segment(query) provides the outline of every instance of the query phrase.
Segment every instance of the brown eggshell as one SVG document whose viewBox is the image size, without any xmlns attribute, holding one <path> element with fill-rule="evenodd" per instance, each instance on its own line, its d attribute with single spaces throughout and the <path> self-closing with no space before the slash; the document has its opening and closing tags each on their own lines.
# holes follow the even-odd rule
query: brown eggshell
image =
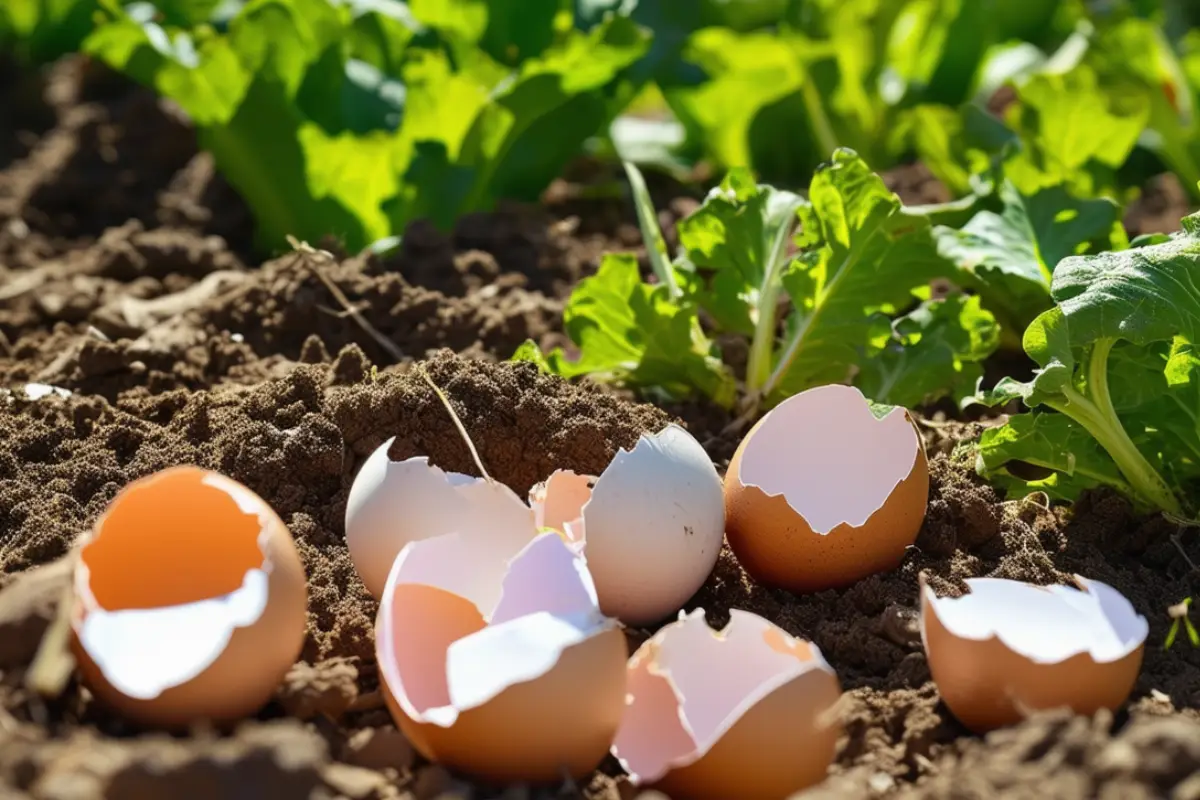
<svg viewBox="0 0 1200 800">
<path fill-rule="evenodd" d="M 773 800 L 784 798 L 823 781 L 834 757 L 841 728 L 835 724 L 819 727 L 814 723 L 821 713 L 835 704 L 841 693 L 836 677 L 828 673 L 816 671 L 805 674 L 779 688 L 754 706 L 698 762 L 672 771 L 651 787 L 679 800 L 726 800 L 733 797 L 749 800 Z M 797 740 L 804 743 L 802 748 L 795 747 Z"/>
<path fill-rule="evenodd" d="M 377 619 L 376 648 L 383 673 L 381 683 L 391 715 L 421 755 L 449 768 L 492 783 L 558 783 L 567 775 L 582 780 L 605 759 L 624 709 L 627 651 L 623 632 L 612 622 L 561 652 L 553 666 L 535 678 L 509 685 L 479 705 L 459 710 L 448 725 L 430 721 L 431 711 L 443 715 L 451 705 L 446 653 L 452 644 L 488 627 L 477 606 L 465 597 L 437 587 L 414 583 L 399 583 L 392 577 Z M 408 709 L 395 695 L 401 690 L 407 695 Z M 555 534 L 548 534 L 561 548 L 567 548 Z"/>
<path fill-rule="evenodd" d="M 202 720 L 226 724 L 253 714 L 266 703 L 300 654 L 306 631 L 306 586 L 304 569 L 289 531 L 268 505 L 249 490 L 224 476 L 194 467 L 171 468 L 129 485 L 118 495 L 81 548 L 76 573 L 76 595 L 72 616 L 72 648 L 82 680 L 99 701 L 133 723 L 178 730 Z M 117 690 L 82 645 L 78 633 L 97 603 L 107 610 L 162 607 L 222 596 L 238 588 L 246 571 L 270 564 L 266 606 L 260 617 L 249 626 L 236 628 L 220 655 L 197 676 L 150 699 L 136 699 Z M 255 503 L 254 514 L 247 514 L 233 499 L 229 491 L 240 492 L 243 503 Z M 148 639 L 142 645 L 150 655 L 164 643 Z"/>
<path fill-rule="evenodd" d="M 720 634 L 706 630 L 701 609 L 660 631 L 630 659 L 629 707 L 613 748 L 614 755 L 630 773 L 635 784 L 658 790 L 677 800 L 779 800 L 821 782 L 833 760 L 842 728 L 838 717 L 839 681 L 813 644 L 791 638 L 760 617 L 734 609 L 730 626 Z M 791 664 L 770 677 L 758 668 L 766 651 L 773 651 L 776 664 Z M 747 676 L 758 672 L 757 685 L 747 684 Z"/>
<path fill-rule="evenodd" d="M 927 510 L 929 478 L 927 457 L 919 435 L 914 429 L 913 459 L 908 474 L 860 527 L 842 522 L 826 534 L 816 534 L 804 517 L 793 508 L 783 494 L 771 496 L 755 486 L 744 485 L 740 478 L 742 461 L 749 444 L 757 434 L 788 437 L 786 426 L 776 427 L 772 412 L 763 417 L 742 440 L 731 461 L 725 478 L 726 534 L 730 547 L 746 571 L 761 583 L 799 593 L 846 587 L 869 576 L 897 568 L 907 550 L 916 540 Z M 806 450 L 804 439 L 796 439 L 796 458 L 821 458 L 820 453 Z M 861 457 L 868 460 L 873 455 L 867 451 Z"/>
<path fill-rule="evenodd" d="M 1115 711 L 1126 701 L 1136 682 L 1143 658 L 1144 645 L 1140 645 L 1118 660 L 1100 664 L 1086 651 L 1056 663 L 1038 663 L 1011 649 L 995 636 L 980 640 L 958 637 L 945 626 L 926 598 L 923 585 L 922 618 L 926 654 L 932 677 L 945 704 L 963 725 L 975 732 L 982 733 L 1020 722 L 1036 711 L 1066 707 L 1079 714 L 1090 715 L 1103 708 Z"/>
</svg>

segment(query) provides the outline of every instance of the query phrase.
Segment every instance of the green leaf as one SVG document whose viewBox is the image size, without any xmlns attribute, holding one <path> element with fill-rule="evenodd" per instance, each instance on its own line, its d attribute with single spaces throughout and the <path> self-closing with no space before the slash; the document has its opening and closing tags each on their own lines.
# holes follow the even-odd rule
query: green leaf
<svg viewBox="0 0 1200 800">
<path fill-rule="evenodd" d="M 978 453 L 981 471 L 993 478 L 1002 477 L 1010 493 L 1025 494 L 1042 491 L 1054 499 L 1073 500 L 1084 490 L 1105 486 L 1130 495 L 1131 489 L 1112 459 L 1086 429 L 1064 414 L 1037 412 L 1013 416 L 1005 425 L 985 430 L 980 439 Z M 1051 471 L 1048 476 L 1033 478 L 1019 478 L 1013 461 Z"/>
<path fill-rule="evenodd" d="M 1005 389 L 1022 394 L 1026 405 L 1057 410 L 1061 426 L 1073 425 L 1086 432 L 1110 456 L 1128 487 L 1124 491 L 1142 506 L 1183 514 L 1186 487 L 1200 475 L 1200 365 L 1193 343 L 1200 337 L 1200 290 L 1194 280 L 1200 265 L 1200 214 L 1183 219 L 1183 231 L 1163 243 L 1091 256 L 1072 256 L 1061 261 L 1052 278 L 1051 294 L 1056 306 L 1037 317 L 1024 334 L 1025 351 L 1041 366 L 1030 385 L 1004 384 Z"/>
<path fill-rule="evenodd" d="M 491 94 L 490 101 L 474 120 L 455 159 L 457 165 L 475 170 L 475 186 L 460 212 L 487 209 L 500 197 L 533 200 L 580 150 L 585 139 L 606 127 L 619 109 L 610 94 L 619 84 L 621 73 L 645 53 L 650 36 L 625 17 L 615 17 L 585 35 L 580 34 L 524 63 L 518 76 Z M 440 108 L 445 108 L 445 100 L 437 99 Z"/>
<path fill-rule="evenodd" d="M 701 207 L 676 225 L 681 245 L 692 267 L 711 274 L 709 289 L 703 293 L 702 304 L 723 329 L 752 337 L 756 331 L 764 297 L 773 302 L 780 276 L 771 272 L 788 244 L 791 231 L 798 221 L 798 211 L 805 201 L 796 194 L 755 183 L 749 170 L 735 169 L 728 174 L 719 186 L 710 191 Z"/>
<path fill-rule="evenodd" d="M 553 374 L 553 371 L 548 360 L 541 350 L 537 343 L 530 339 L 528 339 L 520 345 L 509 360 L 515 362 L 527 362 L 532 363 L 537 367 L 540 372 Z"/>
<path fill-rule="evenodd" d="M 981 307 L 979 298 L 956 295 L 945 299 L 925 301 L 917 309 L 893 322 L 891 335 L 879 352 L 869 352 L 860 362 L 861 366 L 855 382 L 865 395 L 878 401 L 911 408 L 930 403 L 948 395 L 958 402 L 974 394 L 977 383 L 983 374 L 982 363 L 998 346 L 999 330 L 993 316 Z"/>
<path fill-rule="evenodd" d="M 1061 262 L 1055 272 L 1052 294 L 1070 324 L 1071 346 L 1080 347 L 1105 337 L 1121 338 L 1139 344 L 1172 340 L 1177 334 L 1192 343 L 1200 342 L 1200 285 L 1196 278 L 1200 256 L 1200 213 L 1182 219 L 1183 230 L 1167 243 L 1088 257 L 1072 257 Z"/>
<path fill-rule="evenodd" d="M 939 226 L 934 231 L 940 253 L 965 273 L 966 285 L 981 292 L 988 308 L 1000 314 L 1004 323 L 1016 329 L 1026 327 L 1036 315 L 1050 306 L 1050 283 L 1055 267 L 1065 257 L 1076 254 L 1105 238 L 1119 218 L 1119 207 L 1109 199 L 1079 200 L 1059 186 L 1043 189 L 1031 196 L 1020 193 L 1010 180 L 1001 183 L 999 195 L 1004 208 L 1001 215 L 989 210 L 981 211 L 960 230 Z"/>
<path fill-rule="evenodd" d="M 92 28 L 93 15 L 99 10 L 99 4 L 94 0 L 6 0 L 0 7 L 0 48 L 13 51 L 23 60 L 37 64 L 49 62 L 77 50 Z"/>
<path fill-rule="evenodd" d="M 1023 192 L 1030 195 L 1043 187 L 1066 183 L 1080 196 L 1092 196 L 1112 186 L 1115 180 L 1114 171 L 1124 164 L 1147 124 L 1150 108 L 1144 96 L 1128 94 L 1109 94 L 1102 89 L 1093 70 L 1084 64 L 1066 73 L 1040 73 L 1030 78 L 1018 89 L 1018 102 L 1010 109 L 1009 123 L 1027 146 L 1006 164 L 1006 173 Z"/>
<path fill-rule="evenodd" d="M 786 324 L 786 339 L 766 388 L 769 403 L 818 384 L 850 381 L 856 371 L 860 355 L 870 342 L 874 325 L 871 312 L 898 313 L 911 303 L 932 279 L 948 275 L 953 268 L 936 251 L 928 218 L 903 211 L 900 201 L 852 150 L 839 149 L 830 164 L 817 173 L 810 188 L 810 206 L 801 207 L 804 251 L 782 278 L 794 308 Z"/>
<path fill-rule="evenodd" d="M 695 308 L 673 302 L 665 285 L 650 286 L 640 279 L 637 262 L 632 255 L 607 255 L 595 276 L 581 280 L 564 311 L 564 329 L 581 354 L 577 360 L 569 360 L 560 349 L 545 357 L 551 371 L 565 377 L 584 375 L 646 387 L 658 387 L 674 398 L 688 397 L 696 388 L 719 405 L 730 407 L 734 401 L 735 384 L 732 376 L 714 353 L 713 345 L 701 334 Z"/>
</svg>

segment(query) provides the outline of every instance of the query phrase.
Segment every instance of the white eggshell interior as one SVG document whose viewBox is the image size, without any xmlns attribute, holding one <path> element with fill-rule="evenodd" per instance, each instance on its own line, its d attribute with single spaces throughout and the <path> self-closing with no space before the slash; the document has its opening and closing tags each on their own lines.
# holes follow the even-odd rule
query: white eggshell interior
<svg viewBox="0 0 1200 800">
<path fill-rule="evenodd" d="M 152 700 L 167 690 L 193 680 L 216 661 L 224 651 L 237 628 L 252 625 L 263 615 L 268 601 L 268 578 L 266 570 L 255 569 L 247 572 L 241 587 L 226 596 L 180 605 L 149 609 L 130 609 L 110 612 L 98 607 L 91 609 L 77 630 L 80 643 L 111 685 L 127 697 L 142 700 Z"/>
<path fill-rule="evenodd" d="M 920 443 L 904 409 L 897 407 L 881 419 L 875 417 L 865 397 L 854 387 L 828 384 L 792 396 L 770 411 L 745 446 L 737 478 L 743 486 L 756 487 L 769 496 L 783 496 L 790 506 L 818 534 L 826 535 L 842 523 L 859 528 L 885 503 L 899 484 L 911 474 Z"/>
<path fill-rule="evenodd" d="M 589 623 L 557 616 L 550 612 L 537 612 L 487 627 L 452 644 L 447 651 L 447 679 L 451 705 L 459 712 L 478 707 L 492 700 L 507 688 L 539 678 L 554 668 L 565 650 L 581 643 L 599 631 L 594 622 Z"/>
<path fill-rule="evenodd" d="M 372 595 L 379 599 L 396 556 L 408 543 L 454 532 L 487 529 L 492 536 L 481 544 L 510 554 L 530 539 L 533 531 L 533 511 L 504 484 L 457 473 L 449 473 L 429 464 L 426 457 L 418 457 L 396 462 L 387 457 L 391 439 L 378 448 L 365 462 L 355 479 L 348 497 L 345 519 L 346 540 L 355 569 Z"/>
<path fill-rule="evenodd" d="M 725 514 L 722 482 L 713 464 L 697 440 L 677 425 L 670 425 L 655 435 L 642 435 L 632 451 L 621 450 L 596 481 L 589 500 L 582 507 L 582 522 L 568 524 L 568 536 L 583 540 L 588 567 L 594 579 L 603 611 L 632 625 L 655 622 L 676 612 L 704 583 L 717 561 L 724 537 Z"/>
<path fill-rule="evenodd" d="M 1085 652 L 1097 663 L 1113 662 L 1131 653 L 1144 642 L 1149 630 L 1148 623 L 1124 596 L 1106 584 L 1077 577 L 1084 590 L 1061 585 L 1042 587 L 1018 581 L 992 578 L 967 579 L 969 593 L 957 598 L 938 598 L 928 586 L 923 587 L 923 599 L 950 633 L 959 638 L 981 641 L 996 637 L 1007 648 L 1036 663 L 1052 665 Z"/>
</svg>

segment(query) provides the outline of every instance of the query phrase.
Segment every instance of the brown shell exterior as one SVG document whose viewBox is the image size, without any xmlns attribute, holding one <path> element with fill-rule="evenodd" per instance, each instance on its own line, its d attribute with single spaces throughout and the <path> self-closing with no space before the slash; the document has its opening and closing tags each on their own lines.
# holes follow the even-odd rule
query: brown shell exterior
<svg viewBox="0 0 1200 800">
<path fill-rule="evenodd" d="M 814 533 L 807 521 L 790 506 L 783 495 L 771 497 L 758 488 L 743 485 L 739 479 L 740 463 L 746 447 L 769 416 L 764 416 L 744 438 L 730 462 L 725 478 L 726 534 L 730 547 L 746 571 L 762 584 L 801 593 L 846 587 L 868 576 L 897 568 L 907 548 L 915 542 L 927 511 L 929 484 L 928 461 L 918 433 L 912 469 L 883 504 L 859 528 L 843 523 L 824 535 Z"/>
<path fill-rule="evenodd" d="M 74 632 L 87 614 L 77 597 L 73 603 L 71 647 L 82 681 L 101 702 L 134 724 L 180 731 L 202 720 L 223 726 L 254 714 L 271 699 L 281 682 L 300 655 L 305 639 L 307 620 L 307 585 L 304 569 L 291 534 L 281 520 L 272 514 L 269 533 L 265 540 L 265 556 L 273 566 L 268 578 L 268 601 L 262 616 L 252 625 L 235 630 L 221 656 L 196 677 L 149 700 L 129 698 L 111 685 L 83 648 Z M 156 646 L 155 642 L 146 642 L 148 649 Z"/>
<path fill-rule="evenodd" d="M 977 734 L 1020 722 L 1034 711 L 1066 707 L 1079 714 L 1090 715 L 1103 708 L 1114 711 L 1126 701 L 1136 681 L 1143 658 L 1143 645 L 1116 662 L 1098 663 L 1085 652 L 1055 664 L 1038 664 L 1009 649 L 996 637 L 980 641 L 958 638 L 944 626 L 929 604 L 923 600 L 922 609 L 927 659 L 933 679 L 944 702 L 959 721 Z"/>
<path fill-rule="evenodd" d="M 669 772 L 652 787 L 672 797 L 693 800 L 779 800 L 821 782 L 834 758 L 842 727 L 836 716 L 836 708 L 841 692 L 838 680 L 832 673 L 822 670 L 813 670 L 780 687 L 753 706 L 695 763 Z"/>
<path fill-rule="evenodd" d="M 390 712 L 400 731 L 423 757 L 456 771 L 493 783 L 559 784 L 568 773 L 573 779 L 584 780 L 604 761 L 615 737 L 625 705 L 627 645 L 623 632 L 614 626 L 564 651 L 558 663 L 547 673 L 531 681 L 511 686 L 483 705 L 462 713 L 448 729 L 409 718 L 382 680 L 381 689 Z"/>
</svg>

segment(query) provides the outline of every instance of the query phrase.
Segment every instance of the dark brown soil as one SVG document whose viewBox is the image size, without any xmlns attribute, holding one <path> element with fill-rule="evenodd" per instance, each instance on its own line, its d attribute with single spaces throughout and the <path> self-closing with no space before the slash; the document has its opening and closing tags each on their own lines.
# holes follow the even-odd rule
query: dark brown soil
<svg viewBox="0 0 1200 800">
<path fill-rule="evenodd" d="M 414 225 L 397 253 L 378 258 L 287 254 L 265 261 L 253 252 L 247 210 L 196 150 L 189 131 L 147 95 L 78 62 L 66 61 L 38 80 L 0 67 L 0 106 L 15 112 L 0 121 L 0 386 L 14 391 L 0 400 L 0 798 L 205 798 L 233 796 L 304 798 L 586 797 L 626 800 L 637 795 L 610 763 L 586 785 L 530 794 L 471 786 L 415 757 L 382 708 L 371 651 L 372 602 L 350 565 L 341 529 L 347 490 L 364 457 L 392 435 L 396 457 L 424 454 L 446 469 L 475 471 L 446 411 L 411 365 L 419 360 L 462 417 L 490 473 L 520 493 L 557 467 L 597 473 L 620 447 L 673 418 L 683 419 L 722 470 L 737 444 L 724 413 L 700 404 L 661 410 L 595 388 L 540 376 L 531 365 L 499 363 L 526 337 L 556 342 L 563 296 L 609 249 L 639 249 L 633 213 L 622 200 L 586 200 L 569 186 L 556 186 L 541 208 L 512 208 L 464 219 L 450 236 Z M 1137 517 L 1120 497 L 1097 493 L 1069 511 L 1004 500 L 974 475 L 969 442 L 980 427 L 948 420 L 924 425 L 932 458 L 929 514 L 919 540 L 900 568 L 843 590 L 799 597 L 753 585 L 728 552 L 690 607 L 703 605 L 717 624 L 736 606 L 754 611 L 819 644 L 847 689 L 846 733 L 830 778 L 805 798 L 914 797 L 1200 798 L 1200 652 L 1183 641 L 1164 651 L 1169 606 L 1200 593 L 1200 538 L 1186 532 L 1177 547 L 1165 522 Z M 64 588 L 71 544 L 127 482 L 178 462 L 201 464 L 243 481 L 278 510 L 297 540 L 310 584 L 309 632 L 303 655 L 269 707 L 232 733 L 138 734 L 101 709 L 74 683 L 51 702 L 29 693 L 24 680 Z M 991 575 L 1048 583 L 1077 572 L 1109 583 L 1125 593 L 1152 625 L 1141 679 L 1127 708 L 1091 719 L 1043 715 L 982 738 L 967 733 L 939 702 L 922 653 L 915 617 L 918 575 L 947 592 L 968 576 Z M 918 167 L 888 177 L 909 202 L 931 202 L 939 191 Z M 33 380 L 69 389 L 73 396 L 26 400 L 22 386 Z M 695 197 L 661 198 L 667 236 Z"/>
</svg>

